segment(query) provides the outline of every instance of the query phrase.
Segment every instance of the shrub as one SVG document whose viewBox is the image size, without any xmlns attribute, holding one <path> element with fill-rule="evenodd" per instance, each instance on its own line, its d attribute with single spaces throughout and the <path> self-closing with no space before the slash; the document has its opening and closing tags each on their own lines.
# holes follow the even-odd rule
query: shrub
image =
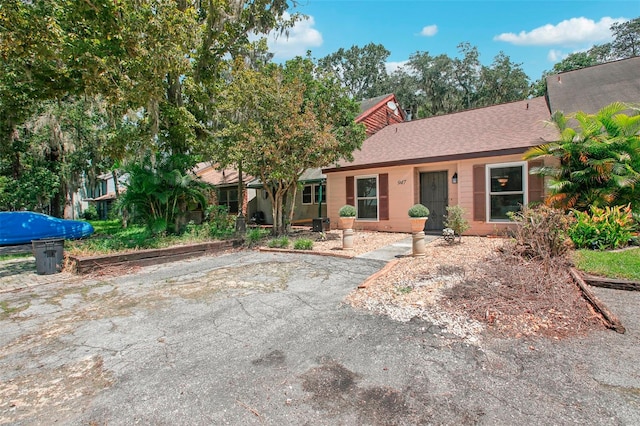
<svg viewBox="0 0 640 426">
<path fill-rule="evenodd" d="M 564 256 L 571 247 L 571 243 L 568 232 L 572 219 L 562 210 L 549 207 L 545 205 L 539 205 L 535 207 L 523 207 L 521 211 L 509 214 L 510 218 L 517 224 L 513 232 L 515 252 L 521 256 L 529 258 L 535 258 L 546 261 L 551 258 Z"/>
<path fill-rule="evenodd" d="M 445 227 L 453 230 L 455 234 L 459 237 L 467 230 L 471 227 L 468 222 L 464 217 L 465 211 L 461 206 L 457 205 L 453 206 L 449 206 L 446 208 L 447 212 L 446 218 L 444 222 Z"/>
<path fill-rule="evenodd" d="M 635 227 L 630 205 L 627 206 L 620 206 L 599 208 L 594 206 L 591 207 L 589 212 L 582 212 L 575 210 L 571 211 L 576 220 L 569 230 L 569 235 L 577 248 L 600 249 L 598 250 L 613 249 L 626 246 L 629 242 Z"/>
<path fill-rule="evenodd" d="M 268 246 L 268 247 L 273 248 L 286 248 L 289 246 L 290 242 L 288 238 L 289 237 L 284 236 L 282 237 L 273 239 L 269 241 Z"/>
<path fill-rule="evenodd" d="M 205 217 L 209 224 L 210 233 L 211 237 L 218 238 L 227 237 L 231 235 L 235 232 L 235 215 L 229 214 L 227 206 L 211 205 L 205 210 Z"/>
<path fill-rule="evenodd" d="M 99 218 L 97 209 L 95 205 L 91 205 L 87 207 L 82 214 L 83 218 L 86 220 L 98 220 Z"/>
<path fill-rule="evenodd" d="M 345 205 L 340 208 L 339 212 L 339 216 L 342 217 L 355 217 L 356 215 L 356 209 L 354 206 L 350 205 Z"/>
<path fill-rule="evenodd" d="M 297 239 L 294 243 L 294 249 L 299 250 L 311 250 L 313 247 L 313 241 L 309 239 L 303 238 L 299 239 Z"/>
<path fill-rule="evenodd" d="M 252 247 L 269 234 L 269 231 L 264 229 L 256 228 L 257 229 L 252 229 L 247 232 L 245 236 L 245 243 L 248 247 Z"/>
<path fill-rule="evenodd" d="M 429 209 L 425 206 L 421 204 L 414 204 L 408 211 L 409 218 L 410 217 L 428 217 L 430 213 Z"/>
</svg>

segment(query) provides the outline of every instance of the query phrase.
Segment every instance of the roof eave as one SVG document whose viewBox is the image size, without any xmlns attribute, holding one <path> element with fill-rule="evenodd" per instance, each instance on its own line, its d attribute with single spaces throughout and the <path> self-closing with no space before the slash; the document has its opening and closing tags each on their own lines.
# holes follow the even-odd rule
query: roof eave
<svg viewBox="0 0 640 426">
<path fill-rule="evenodd" d="M 349 171 L 377 168 L 382 168 L 408 165 L 434 163 L 472 159 L 487 157 L 512 155 L 517 154 L 522 154 L 532 147 L 530 146 L 526 147 L 513 148 L 497 150 L 455 154 L 433 157 L 426 157 L 375 163 L 348 166 L 341 166 L 322 169 L 322 172 L 326 174 L 329 173 Z"/>
</svg>

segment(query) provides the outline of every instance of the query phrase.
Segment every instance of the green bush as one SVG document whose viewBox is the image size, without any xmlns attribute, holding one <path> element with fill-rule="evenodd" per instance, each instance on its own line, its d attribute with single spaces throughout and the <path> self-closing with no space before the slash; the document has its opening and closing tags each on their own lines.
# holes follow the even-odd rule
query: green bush
<svg viewBox="0 0 640 426">
<path fill-rule="evenodd" d="M 583 248 L 603 250 L 608 249 L 614 249 L 626 246 L 630 241 L 632 234 L 636 227 L 632 214 L 630 205 L 626 206 L 619 206 L 599 208 L 594 206 L 591 207 L 589 212 L 584 212 L 573 210 L 572 213 L 575 217 L 575 222 L 569 230 L 569 235 L 577 248 Z"/>
<path fill-rule="evenodd" d="M 247 232 L 245 236 L 245 244 L 250 247 L 252 247 L 269 234 L 269 231 L 261 228 L 255 228 L 257 229 L 252 229 Z"/>
<path fill-rule="evenodd" d="M 345 205 L 340 208 L 339 212 L 339 216 L 342 217 L 355 217 L 357 212 L 355 207 L 351 205 Z"/>
<path fill-rule="evenodd" d="M 95 205 L 90 205 L 83 211 L 82 215 L 85 220 L 98 220 L 99 218 L 97 209 Z"/>
<path fill-rule="evenodd" d="M 289 237 L 283 236 L 282 237 L 273 239 L 269 241 L 268 246 L 268 247 L 273 248 L 286 248 L 289 246 L 290 242 L 288 238 Z"/>
<path fill-rule="evenodd" d="M 210 234 L 212 238 L 222 238 L 231 236 L 235 231 L 235 215 L 229 214 L 227 206 L 211 205 L 205 210 L 205 217 L 209 224 Z"/>
<path fill-rule="evenodd" d="M 460 205 L 456 205 L 454 206 L 449 206 L 446 208 L 447 212 L 446 218 L 444 222 L 445 227 L 452 229 L 455 233 L 456 236 L 460 237 L 464 232 L 470 228 L 468 221 L 464 217 L 465 211 Z"/>
<path fill-rule="evenodd" d="M 428 217 L 430 213 L 429 209 L 425 206 L 421 204 L 414 204 L 408 211 L 409 218 L 410 217 L 416 217 L 420 218 L 424 217 Z"/>
<path fill-rule="evenodd" d="M 309 239 L 303 238 L 299 239 L 297 239 L 294 243 L 294 249 L 299 250 L 311 250 L 313 247 L 313 241 Z"/>
</svg>

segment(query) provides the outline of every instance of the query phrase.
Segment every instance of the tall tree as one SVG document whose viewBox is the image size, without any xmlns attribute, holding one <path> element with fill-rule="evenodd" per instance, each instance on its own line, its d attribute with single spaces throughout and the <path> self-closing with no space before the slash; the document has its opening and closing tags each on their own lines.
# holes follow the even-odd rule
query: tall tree
<svg viewBox="0 0 640 426">
<path fill-rule="evenodd" d="M 249 43 L 249 36 L 288 26 L 280 20 L 291 2 L 284 0 L 152 0 L 85 1 L 66 0 L 7 0 L 0 8 L 0 54 L 3 58 L 0 79 L 0 154 L 6 158 L 14 151 L 12 147 L 20 137 L 21 127 L 33 113 L 38 102 L 50 99 L 62 100 L 78 94 L 101 95 L 110 111 L 114 111 L 112 125 L 127 115 L 127 111 L 134 111 L 139 131 L 133 152 L 155 158 L 155 152 L 196 155 L 207 135 L 210 114 L 202 113 L 208 109 L 202 105 L 214 103 L 217 96 L 217 77 L 227 56 L 243 53 Z M 22 170 L 15 155 L 12 170 L 15 175 Z M 107 142 L 123 140 L 108 137 Z"/>
<path fill-rule="evenodd" d="M 457 58 L 453 59 L 455 81 L 459 91 L 459 105 L 464 109 L 468 109 L 473 108 L 476 104 L 479 96 L 478 92 L 480 83 L 480 75 L 481 64 L 479 60 L 479 53 L 477 47 L 471 45 L 467 42 L 458 45 L 458 49 L 463 55 L 463 59 Z"/>
<path fill-rule="evenodd" d="M 624 22 L 612 24 L 611 29 L 614 39 L 611 45 L 613 54 L 617 59 L 621 59 L 633 57 L 640 55 L 640 17 Z"/>
<path fill-rule="evenodd" d="M 493 105 L 525 99 L 529 92 L 529 82 L 528 77 L 522 69 L 521 64 L 513 63 L 510 59 L 504 52 L 500 52 L 494 59 L 493 63 L 489 67 L 483 66 L 481 74 L 481 89 L 479 95 L 480 99 L 479 103 L 483 106 Z"/>
<path fill-rule="evenodd" d="M 342 159 L 350 159 L 354 150 L 360 147 L 365 137 L 364 126 L 353 122 L 358 112 L 357 103 L 351 99 L 338 80 L 328 75 L 318 75 L 318 71 L 310 59 L 295 58 L 282 66 L 270 65 L 258 70 L 248 68 L 244 61 L 235 61 L 231 80 L 224 92 L 223 100 L 218 105 L 219 130 L 212 151 L 222 167 L 242 165 L 245 172 L 259 178 L 272 204 L 274 223 L 273 231 L 277 236 L 287 231 L 285 215 L 291 220 L 293 213 L 293 203 L 289 203 L 289 210 L 284 209 L 287 196 L 294 200 L 299 178 L 306 169 L 325 166 Z"/>
<path fill-rule="evenodd" d="M 410 69 L 409 73 L 415 75 L 417 86 L 421 101 L 418 110 L 418 117 L 420 118 L 449 113 L 458 110 L 457 99 L 457 93 L 455 85 L 455 73 L 453 60 L 444 54 L 433 57 L 427 52 L 417 52 L 410 56 L 407 65 Z"/>
<path fill-rule="evenodd" d="M 390 53 L 383 45 L 370 43 L 362 47 L 355 45 L 348 49 L 341 48 L 337 51 L 319 60 L 318 64 L 321 70 L 333 72 L 345 86 L 352 98 L 358 101 L 378 96 L 384 94 L 385 83 L 388 77 L 385 64 Z"/>
</svg>

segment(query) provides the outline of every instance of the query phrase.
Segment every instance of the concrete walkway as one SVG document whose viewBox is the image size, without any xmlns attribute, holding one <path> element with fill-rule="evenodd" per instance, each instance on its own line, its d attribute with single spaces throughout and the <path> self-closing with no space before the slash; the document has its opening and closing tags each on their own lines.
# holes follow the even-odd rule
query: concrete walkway
<svg viewBox="0 0 640 426">
<path fill-rule="evenodd" d="M 357 256 L 357 258 L 390 261 L 400 257 L 411 255 L 412 249 L 412 237 L 408 237 L 395 243 L 383 247 Z M 427 244 L 440 238 L 438 235 L 425 235 L 425 241 Z"/>
</svg>

